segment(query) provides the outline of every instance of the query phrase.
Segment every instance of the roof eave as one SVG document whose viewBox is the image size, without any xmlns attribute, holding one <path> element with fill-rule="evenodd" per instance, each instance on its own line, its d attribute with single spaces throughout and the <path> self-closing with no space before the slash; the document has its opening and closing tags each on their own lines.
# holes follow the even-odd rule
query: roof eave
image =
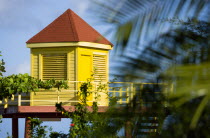
<svg viewBox="0 0 210 138">
<path fill-rule="evenodd" d="M 45 43 L 26 43 L 27 48 L 42 48 L 57 47 L 77 47 L 75 46 L 83 47 L 96 48 L 100 49 L 104 49 L 111 50 L 113 46 L 111 45 L 97 43 L 89 42 L 49 42 Z"/>
</svg>

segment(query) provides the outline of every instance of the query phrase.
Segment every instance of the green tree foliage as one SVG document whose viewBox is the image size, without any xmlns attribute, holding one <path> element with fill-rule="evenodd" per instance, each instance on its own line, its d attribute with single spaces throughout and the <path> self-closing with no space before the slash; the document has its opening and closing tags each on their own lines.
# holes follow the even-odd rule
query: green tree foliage
<svg viewBox="0 0 210 138">
<path fill-rule="evenodd" d="M 6 72 L 5 69 L 4 64 L 5 66 L 5 63 L 3 59 L 0 61 L 0 77 L 2 77 L 4 75 L 1 73 Z M 3 56 L 1 54 L 1 50 L 0 52 L 0 56 Z"/>
<path fill-rule="evenodd" d="M 63 80 L 61 81 L 56 80 L 52 79 L 46 81 L 42 81 L 32 77 L 27 74 L 19 74 L 15 75 L 15 74 L 9 76 L 3 77 L 1 76 L 3 76 L 2 72 L 5 72 L 5 66 L 4 68 L 5 63 L 2 59 L 2 62 L 0 62 L 0 100 L 3 100 L 3 98 L 11 98 L 13 94 L 14 95 L 17 94 L 35 92 L 39 90 L 40 88 L 45 89 L 57 88 L 58 92 L 61 89 L 67 89 L 68 87 L 67 82 Z M 38 138 L 45 137 L 47 132 L 46 130 L 47 126 L 41 126 L 42 121 L 36 118 L 29 118 L 30 120 L 30 124 L 31 128 L 30 129 L 31 131 L 30 136 L 34 138 Z M 1 119 L 2 117 L 2 116 L 0 117 Z M 54 136 L 54 134 L 51 135 Z"/>
<path fill-rule="evenodd" d="M 76 110 L 72 112 L 67 111 L 62 107 L 62 103 L 60 103 L 56 104 L 57 110 L 57 111 L 61 112 L 64 116 L 68 117 L 73 120 L 72 121 L 70 125 L 71 126 L 69 132 L 69 137 L 75 138 L 76 137 L 117 137 L 117 132 L 121 129 L 124 124 L 124 118 L 120 118 L 119 116 L 115 114 L 115 110 L 117 102 L 116 98 L 109 96 L 110 102 L 109 108 L 108 108 L 106 112 L 102 113 L 98 113 L 98 105 L 97 101 L 100 96 L 99 92 L 105 92 L 106 94 L 107 88 L 107 84 L 105 84 L 99 83 L 99 84 L 95 90 L 93 90 L 93 85 L 91 81 L 93 79 L 88 79 L 88 81 L 81 84 L 79 93 L 78 94 L 80 97 L 80 102 L 74 106 L 74 109 L 68 109 L 71 110 Z M 95 98 L 96 102 L 95 103 L 94 101 L 92 106 L 88 106 L 87 101 L 88 103 L 87 97 L 92 94 L 95 94 Z M 122 112 L 118 112 L 119 114 Z"/>
<path fill-rule="evenodd" d="M 62 90 L 60 89 L 65 89 L 69 88 L 67 83 L 68 82 L 64 80 L 60 80 L 51 79 L 44 81 L 38 80 L 37 85 L 38 83 L 38 88 L 42 88 L 46 89 L 57 88 L 58 91 Z"/>
<path fill-rule="evenodd" d="M 65 81 L 57 81 L 53 79 L 48 80 L 46 81 L 42 81 L 32 77 L 27 74 L 20 74 L 16 75 L 11 75 L 6 77 L 2 77 L 0 80 L 0 100 L 2 100 L 4 98 L 11 98 L 13 94 L 17 94 L 33 92 L 38 91 L 39 88 L 49 89 L 53 88 L 57 88 L 59 90 L 63 88 L 67 89 L 68 87 L 67 82 Z"/>
<path fill-rule="evenodd" d="M 117 137 L 117 132 L 121 129 L 124 124 L 124 118 L 120 118 L 119 116 L 115 114 L 116 112 L 115 111 L 117 100 L 115 97 L 109 97 L 110 99 L 110 103 L 109 107 L 106 112 L 102 114 L 98 112 L 98 106 L 97 102 L 94 101 L 92 107 L 87 104 L 88 100 L 87 99 L 88 96 L 94 93 L 98 96 L 99 96 L 98 92 L 104 92 L 106 93 L 107 84 L 103 84 L 101 83 L 97 86 L 96 90 L 97 91 L 93 90 L 93 85 L 91 81 L 93 79 L 88 79 L 88 81 L 81 84 L 79 93 L 78 94 L 81 98 L 80 97 L 80 102 L 74 106 L 75 111 L 74 112 L 70 112 L 62 107 L 62 103 L 56 103 L 56 105 L 57 111 L 62 113 L 65 117 L 69 117 L 72 121 L 70 125 L 69 133 L 67 134 L 66 134 L 59 132 L 50 131 L 50 133 L 49 137 L 52 138 L 62 138 L 73 137 L 71 138 L 80 137 Z M 42 122 L 38 119 L 34 118 L 30 118 L 31 122 L 30 125 L 32 125 L 30 129 L 30 135 L 33 137 L 37 138 L 46 136 L 47 130 L 46 132 L 47 126 L 41 126 Z M 94 97 L 96 101 L 98 97 Z M 118 113 L 122 113 L 125 111 L 120 111 L 122 112 L 118 112 Z M 69 109 L 70 111 L 74 109 Z"/>
<path fill-rule="evenodd" d="M 50 133 L 49 137 L 52 138 L 67 138 L 68 136 L 68 135 L 61 132 L 50 132 Z"/>
<path fill-rule="evenodd" d="M 1 78 L 0 83 L 0 100 L 2 100 L 4 98 L 11 98 L 12 96 L 12 94 L 17 94 L 33 92 L 37 90 L 38 90 L 38 86 L 37 79 L 36 79 L 32 77 L 27 74 L 20 74 L 16 75 L 13 75 L 6 77 Z"/>
<path fill-rule="evenodd" d="M 3 76 L 2 72 L 5 72 L 5 66 L 4 68 L 5 63 L 2 58 L 2 61 L 0 63 L 0 81 L 2 76 Z M 2 115 L 0 115 L 0 123 L 2 123 L 2 119 L 1 121 L 2 118 Z M 2 55 L 0 53 L 0 55 L 1 57 Z M 1 53 L 1 50 L 0 52 Z"/>
<path fill-rule="evenodd" d="M 47 126 L 42 126 L 41 123 L 42 125 L 42 121 L 37 118 L 33 118 L 29 117 L 28 118 L 30 121 L 29 126 L 30 126 L 29 130 L 27 130 L 30 134 L 28 135 L 32 138 L 42 138 L 46 136 L 47 132 L 46 130 Z"/>
<path fill-rule="evenodd" d="M 30 119 L 29 124 L 30 127 L 29 130 L 27 130 L 29 137 L 34 138 L 43 138 L 47 137 L 52 138 L 67 138 L 68 136 L 68 135 L 61 132 L 55 132 L 51 130 L 54 130 L 50 127 L 45 125 L 42 125 L 43 121 L 42 121 L 38 118 L 34 118 L 28 117 L 29 121 Z"/>
</svg>

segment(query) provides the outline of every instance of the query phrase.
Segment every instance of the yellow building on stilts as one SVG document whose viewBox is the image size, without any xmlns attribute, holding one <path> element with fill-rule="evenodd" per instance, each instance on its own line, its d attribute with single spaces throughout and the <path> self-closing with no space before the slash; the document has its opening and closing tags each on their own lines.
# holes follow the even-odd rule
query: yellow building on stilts
<svg viewBox="0 0 210 138">
<path fill-rule="evenodd" d="M 32 117 L 44 118 L 44 120 L 50 120 L 62 118 L 62 114 L 56 111 L 55 103 L 62 102 L 65 109 L 68 110 L 80 101 L 78 94 L 81 83 L 86 82 L 91 78 L 92 78 L 91 82 L 95 85 L 98 83 L 102 83 L 106 84 L 109 80 L 109 50 L 111 50 L 113 46 L 110 42 L 89 25 L 82 19 L 72 11 L 69 9 L 61 15 L 41 31 L 26 42 L 29 49 L 30 47 L 31 65 L 31 76 L 44 81 L 51 79 L 68 81 L 69 87 L 67 90 L 58 91 L 57 89 L 45 90 L 40 90 L 35 93 L 31 92 L 30 95 L 24 94 L 14 94 L 12 99 L 5 98 L 1 104 L 0 112 L 4 118 L 12 118 L 12 129 L 14 138 L 18 138 L 18 118 L 26 118 L 25 134 L 25 138 L 30 137 L 27 133 L 30 121 L 27 117 Z M 119 105 L 124 105 L 132 101 L 136 91 L 140 91 L 140 99 L 142 90 L 149 85 L 158 85 L 160 84 L 149 83 L 117 82 L 111 82 L 107 88 L 107 93 L 116 98 Z M 99 92 L 101 96 L 98 101 L 98 112 L 106 112 L 108 105 L 108 98 L 106 93 Z M 87 99 L 88 100 L 87 104 L 92 105 L 95 96 L 93 92 Z M 143 102 L 142 98 L 142 106 L 149 106 L 150 103 Z M 159 92 L 154 89 L 154 93 Z M 156 131 L 156 127 L 152 129 Z M 165 85 L 164 83 L 159 85 Z"/>
<path fill-rule="evenodd" d="M 102 81 L 107 82 L 108 80 L 109 56 L 109 51 L 113 45 L 105 38 L 89 25 L 82 19 L 72 11 L 69 9 L 56 19 L 50 24 L 37 34 L 27 41 L 27 47 L 31 49 L 31 75 L 36 78 L 43 80 L 53 79 L 58 80 L 65 80 L 69 81 L 70 86 L 69 91 L 65 91 L 61 93 L 60 101 L 66 101 L 70 100 L 75 101 L 77 96 L 72 91 L 78 90 L 79 84 L 75 82 L 87 81 L 91 76 L 94 71 L 94 80 L 96 82 Z M 37 95 L 31 94 L 31 106 L 40 105 L 54 105 L 54 103 L 46 102 L 44 104 L 43 100 L 50 97 L 56 100 L 56 96 L 53 96 L 53 93 L 49 91 L 50 92 L 37 92 Z M 88 101 L 93 101 L 93 97 L 92 95 L 88 97 Z M 104 102 L 99 105 L 107 105 L 108 102 Z M 71 104 L 75 104 L 72 101 Z M 91 102 L 88 103 L 91 105 Z M 95 73 L 94 69 L 96 69 Z"/>
</svg>

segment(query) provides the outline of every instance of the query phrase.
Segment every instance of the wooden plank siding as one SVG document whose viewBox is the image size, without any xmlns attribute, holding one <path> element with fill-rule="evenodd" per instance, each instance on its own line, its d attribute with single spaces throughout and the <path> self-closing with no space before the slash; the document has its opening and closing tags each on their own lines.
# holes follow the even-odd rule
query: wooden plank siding
<svg viewBox="0 0 210 138">
<path fill-rule="evenodd" d="M 36 92 L 33 98 L 34 101 L 32 106 L 56 106 L 54 105 L 58 102 L 62 102 L 63 104 L 63 105 L 67 106 L 76 105 L 74 104 L 78 103 L 78 97 L 76 93 L 77 92 L 75 92 L 71 90 L 62 90 L 59 92 L 56 90 L 41 90 L 43 91 Z M 59 95 L 59 100 L 58 98 Z"/>
<path fill-rule="evenodd" d="M 32 48 L 31 51 L 31 56 L 32 54 L 31 61 L 31 66 L 32 70 L 31 71 L 31 75 L 36 78 L 43 80 L 47 80 L 53 78 L 57 80 L 60 80 L 75 81 L 75 76 L 76 78 L 75 71 L 75 49 L 74 47 L 64 48 L 60 47 L 58 48 Z M 31 107 L 32 106 L 43 106 L 50 105 L 54 106 L 57 101 L 57 94 L 56 90 L 43 90 L 45 91 L 36 92 L 35 94 L 31 92 L 30 99 L 34 102 L 30 102 Z M 75 83 L 69 83 L 69 87 L 68 91 L 65 91 L 59 92 L 59 96 L 60 102 L 65 101 L 70 101 L 68 100 L 74 101 L 77 100 L 77 96 L 74 91 L 76 86 Z M 71 105 L 75 103 L 73 102 L 71 104 L 67 104 L 67 105 Z"/>
<path fill-rule="evenodd" d="M 68 69 L 67 73 L 68 81 L 76 81 L 76 63 L 75 56 L 76 58 L 75 54 L 76 54 L 75 50 L 76 49 L 72 50 L 68 53 L 68 59 L 67 63 L 68 61 L 67 67 L 68 65 L 67 69 Z M 75 90 L 76 88 L 76 83 L 71 83 L 67 84 L 69 85 L 69 90 Z"/>
<path fill-rule="evenodd" d="M 95 48 L 81 47 L 46 47 L 42 48 L 40 47 L 38 48 L 31 48 L 31 75 L 36 78 L 43 80 L 47 80 L 51 78 L 55 78 L 57 80 L 65 80 L 70 81 L 68 91 L 63 92 L 63 91 L 59 93 L 59 98 L 60 102 L 65 101 L 74 101 L 78 100 L 78 96 L 77 96 L 76 92 L 79 88 L 80 85 L 73 81 L 87 81 L 88 78 L 90 78 L 94 67 L 96 68 L 95 78 L 94 82 L 98 82 L 102 81 L 107 82 L 108 80 L 108 50 L 104 49 Z M 31 93 L 30 98 L 31 99 L 30 106 L 39 106 L 54 105 L 56 104 L 48 100 L 57 101 L 57 94 L 56 90 L 47 90 L 45 91 L 35 92 L 37 94 Z M 101 105 L 107 105 L 108 101 L 106 100 L 102 100 Z M 93 96 L 89 96 L 88 99 L 90 102 L 90 106 L 93 100 Z M 71 103 L 74 104 L 74 102 Z M 107 98 L 102 98 L 105 99 Z M 67 104 L 70 105 L 72 104 Z"/>
<path fill-rule="evenodd" d="M 89 78 L 92 72 L 93 73 L 94 70 L 92 69 L 96 68 L 97 69 L 98 67 L 98 74 L 96 69 L 96 72 L 95 77 L 96 81 L 108 81 L 108 52 L 109 52 L 108 50 L 98 49 L 89 48 L 79 47 L 78 49 L 78 53 L 77 68 L 78 66 L 77 73 L 78 77 L 77 81 L 85 81 Z M 83 73 L 86 68 L 87 70 L 87 66 L 85 69 L 84 65 L 86 61 L 83 59 L 84 55 L 89 56 L 90 56 L 91 61 L 90 65 L 91 65 L 90 67 L 91 73 L 88 74 L 89 75 L 84 75 L 87 77 L 84 77 Z"/>
<path fill-rule="evenodd" d="M 31 55 L 34 57 L 32 57 L 33 59 L 32 62 L 33 60 L 32 65 L 32 70 L 31 75 L 36 78 L 39 78 L 39 54 L 35 54 Z"/>
<path fill-rule="evenodd" d="M 99 73 L 102 73 L 102 70 L 105 72 L 102 74 L 98 74 L 97 76 L 97 80 L 93 80 L 96 82 L 103 81 L 107 81 L 108 79 L 108 73 L 107 68 L 108 70 L 108 63 L 107 65 L 108 59 L 108 50 L 94 48 L 82 47 L 78 47 L 77 50 L 77 58 L 78 56 L 77 63 L 77 81 L 85 81 L 85 82 L 92 77 L 92 75 L 94 72 L 94 66 L 99 69 Z M 101 98 L 100 97 L 101 101 L 97 103 L 99 103 L 99 105 L 108 105 L 107 95 L 101 93 L 102 97 Z M 87 103 L 90 107 L 92 105 L 92 101 L 96 100 L 95 99 L 93 94 L 91 94 L 87 97 L 88 101 Z M 78 90 L 80 85 L 78 85 L 77 84 Z M 102 75 L 103 79 L 100 78 L 101 76 Z M 101 65 L 104 63 L 106 65 Z M 95 55 L 95 60 L 94 58 Z M 105 70 L 102 69 L 104 69 L 105 67 Z M 94 75 L 96 75 L 95 73 Z"/>
</svg>

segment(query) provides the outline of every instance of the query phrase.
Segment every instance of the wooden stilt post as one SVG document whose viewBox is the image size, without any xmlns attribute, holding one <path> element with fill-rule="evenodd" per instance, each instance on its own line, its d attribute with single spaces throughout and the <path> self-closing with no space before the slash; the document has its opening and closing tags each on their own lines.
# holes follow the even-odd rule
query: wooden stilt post
<svg viewBox="0 0 210 138">
<path fill-rule="evenodd" d="M 18 118 L 14 117 L 16 118 L 12 118 L 12 138 L 18 138 Z"/>
<path fill-rule="evenodd" d="M 30 130 L 31 132 L 30 127 L 31 127 L 30 124 L 30 120 L 27 116 L 25 119 L 25 138 L 30 138 Z"/>
<path fill-rule="evenodd" d="M 126 121 L 125 128 L 125 137 L 128 138 L 132 138 L 132 126 L 131 121 Z"/>
</svg>

